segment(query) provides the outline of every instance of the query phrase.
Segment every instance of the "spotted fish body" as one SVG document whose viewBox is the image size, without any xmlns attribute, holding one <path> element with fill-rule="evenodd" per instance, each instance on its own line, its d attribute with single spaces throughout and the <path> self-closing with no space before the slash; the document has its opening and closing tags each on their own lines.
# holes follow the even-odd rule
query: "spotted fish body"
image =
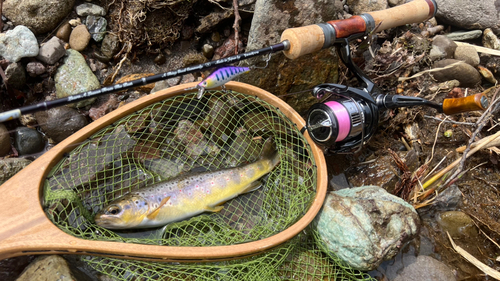
<svg viewBox="0 0 500 281">
<path fill-rule="evenodd" d="M 200 99 L 203 94 L 205 89 L 210 89 L 218 87 L 223 85 L 230 81 L 240 74 L 246 73 L 250 71 L 250 68 L 246 67 L 238 67 L 230 66 L 228 67 L 223 67 L 218 69 L 213 72 L 206 78 L 197 85 L 198 93 L 197 98 Z"/>
<path fill-rule="evenodd" d="M 261 183 L 257 180 L 272 170 L 277 166 L 280 161 L 279 154 L 274 151 L 271 141 L 266 141 L 260 159 L 253 163 L 244 166 L 216 171 L 184 176 L 129 193 L 117 199 L 101 210 L 95 217 L 96 224 L 102 227 L 110 229 L 124 229 L 158 227 L 173 222 L 182 220 L 204 212 L 217 212 L 223 208 L 219 205 L 241 194 L 249 192 L 259 188 Z"/>
</svg>

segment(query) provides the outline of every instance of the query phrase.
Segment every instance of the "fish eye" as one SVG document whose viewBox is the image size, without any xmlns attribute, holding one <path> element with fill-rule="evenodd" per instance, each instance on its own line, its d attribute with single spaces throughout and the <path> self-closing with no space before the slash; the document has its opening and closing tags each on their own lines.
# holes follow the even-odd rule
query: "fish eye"
<svg viewBox="0 0 500 281">
<path fill-rule="evenodd" d="M 107 209 L 109 210 L 107 210 L 109 214 L 114 215 L 118 214 L 118 212 L 119 214 L 121 210 L 120 207 L 116 206 L 111 206 L 111 207 Z"/>
</svg>

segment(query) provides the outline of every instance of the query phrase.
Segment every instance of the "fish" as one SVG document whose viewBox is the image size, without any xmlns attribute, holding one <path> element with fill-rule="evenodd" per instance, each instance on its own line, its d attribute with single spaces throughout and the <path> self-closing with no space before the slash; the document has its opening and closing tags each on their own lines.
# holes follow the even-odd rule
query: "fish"
<svg viewBox="0 0 500 281">
<path fill-rule="evenodd" d="M 241 67 L 230 66 L 224 67 L 219 68 L 214 71 L 196 86 L 195 87 L 198 91 L 197 98 L 200 100 L 205 90 L 206 89 L 210 89 L 222 86 L 236 77 L 242 74 L 250 71 L 250 68 L 246 67 Z"/>
<path fill-rule="evenodd" d="M 252 163 L 237 167 L 182 176 L 128 193 L 114 200 L 96 214 L 94 218 L 96 225 L 108 229 L 130 229 L 159 227 L 174 222 L 181 221 L 205 212 L 220 212 L 223 208 L 222 204 L 242 194 L 257 190 L 262 185 L 260 178 L 272 171 L 280 162 L 280 157 L 270 137 L 264 144 L 259 159 Z"/>
</svg>

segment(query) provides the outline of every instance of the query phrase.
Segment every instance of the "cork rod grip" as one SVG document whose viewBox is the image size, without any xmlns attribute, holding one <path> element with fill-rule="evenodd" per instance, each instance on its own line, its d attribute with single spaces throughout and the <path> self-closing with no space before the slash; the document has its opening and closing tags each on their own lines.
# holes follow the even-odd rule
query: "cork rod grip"
<svg viewBox="0 0 500 281">
<path fill-rule="evenodd" d="M 378 31 L 383 30 L 411 23 L 417 23 L 422 22 L 434 16 L 437 9 L 434 1 L 428 0 L 414 0 L 414 1 L 398 6 L 388 9 L 379 11 L 369 12 L 367 14 L 371 15 L 375 22 L 375 26 L 381 25 L 377 30 Z"/>
<path fill-rule="evenodd" d="M 486 97 L 483 93 L 479 93 L 471 96 L 460 98 L 445 99 L 443 102 L 443 112 L 448 115 L 477 110 L 484 110 L 488 106 L 488 102 Z"/>
</svg>

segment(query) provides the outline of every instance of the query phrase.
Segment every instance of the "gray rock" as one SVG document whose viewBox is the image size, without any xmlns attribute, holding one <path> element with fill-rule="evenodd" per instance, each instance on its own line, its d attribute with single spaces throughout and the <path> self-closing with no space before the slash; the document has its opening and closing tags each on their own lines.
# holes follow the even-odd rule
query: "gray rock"
<svg viewBox="0 0 500 281">
<path fill-rule="evenodd" d="M 451 269 L 445 264 L 429 256 L 418 256 L 415 262 L 405 267 L 403 270 L 393 281 L 417 281 L 430 280 L 449 281 L 453 281 L 457 280 Z"/>
<path fill-rule="evenodd" d="M 429 54 L 430 59 L 434 61 L 445 58 L 453 58 L 454 53 L 456 48 L 457 48 L 457 44 L 447 37 L 443 35 L 436 35 L 433 39 L 432 48 Z"/>
<path fill-rule="evenodd" d="M 7 79 L 6 84 L 7 82 L 7 85 L 17 89 L 23 88 L 25 86 L 26 80 L 25 70 L 21 63 L 13 63 L 9 64 L 5 71 L 5 75 Z"/>
<path fill-rule="evenodd" d="M 443 211 L 456 210 L 459 205 L 461 204 L 462 200 L 462 194 L 460 190 L 457 186 L 458 185 L 451 185 L 451 186 L 445 189 L 445 190 L 438 194 L 438 195 L 431 206 L 437 210 Z"/>
<path fill-rule="evenodd" d="M 112 59 L 114 55 L 116 55 L 120 49 L 120 44 L 119 39 L 116 35 L 112 34 L 106 34 L 102 42 L 101 48 L 101 52 L 104 57 L 108 59 L 108 61 Z"/>
<path fill-rule="evenodd" d="M 39 257 L 30 264 L 16 281 L 46 280 L 71 281 L 76 280 L 71 271 L 66 260 L 58 255 L 48 255 Z"/>
<path fill-rule="evenodd" d="M 4 124 L 2 123 L 0 123 L 0 156 L 4 156 L 11 151 L 11 143 L 10 134 L 8 130 Z"/>
<path fill-rule="evenodd" d="M 80 16 L 87 16 L 91 15 L 96 16 L 105 16 L 106 12 L 104 8 L 100 6 L 94 4 L 89 3 L 85 3 L 75 7 L 76 13 Z"/>
<path fill-rule="evenodd" d="M 102 17 L 90 15 L 86 17 L 86 25 L 88 30 L 91 35 L 92 39 L 97 42 L 99 42 L 103 40 L 106 30 L 107 24 L 107 20 L 103 17 Z"/>
<path fill-rule="evenodd" d="M 463 61 L 469 64 L 474 67 L 478 66 L 480 62 L 480 58 L 478 53 L 474 47 L 470 46 L 458 46 L 455 51 L 454 56 L 455 59 Z"/>
<path fill-rule="evenodd" d="M 482 42 L 483 46 L 489 48 L 493 49 L 498 50 L 500 49 L 500 41 L 493 31 L 490 29 L 488 28 L 484 30 L 483 35 Z"/>
<path fill-rule="evenodd" d="M 36 35 L 51 31 L 66 17 L 74 6 L 75 0 L 59 0 L 55 1 L 39 0 L 6 0 L 3 5 L 3 13 L 8 18 L 16 25 L 23 25 L 29 27 Z"/>
<path fill-rule="evenodd" d="M 32 31 L 24 26 L 20 25 L 11 30 L 8 31 L 4 34 L 0 34 L 0 55 L 6 59 L 12 62 L 18 62 L 21 58 L 28 57 L 34 57 L 38 55 L 39 51 L 38 43 L 36 38 Z"/>
<path fill-rule="evenodd" d="M 472 87 L 480 83 L 482 78 L 479 72 L 475 68 L 468 64 L 459 60 L 449 59 L 438 61 L 433 64 L 433 68 L 443 68 L 452 64 L 457 63 L 455 66 L 437 71 L 431 74 L 435 79 L 441 82 L 452 80 L 458 80 L 461 87 Z"/>
<path fill-rule="evenodd" d="M 0 184 L 2 184 L 12 177 L 24 168 L 29 165 L 32 161 L 22 158 L 5 158 L 0 160 Z"/>
<path fill-rule="evenodd" d="M 61 142 L 66 138 L 76 132 L 88 124 L 87 119 L 75 109 L 64 106 L 60 106 L 62 107 L 53 108 L 47 111 L 42 111 L 35 113 L 35 116 L 42 129 L 45 134 L 53 140 L 57 142 Z"/>
<path fill-rule="evenodd" d="M 353 14 L 359 15 L 360 14 L 367 12 L 383 10 L 388 8 L 389 7 L 388 2 L 387 0 L 374 0 L 376 1 L 370 0 L 347 0 L 346 2 Z M 401 2 L 399 1 L 392 1 L 395 2 Z"/>
<path fill-rule="evenodd" d="M 38 62 L 29 62 L 26 67 L 26 70 L 31 77 L 35 77 L 45 73 L 46 69 L 44 65 L 42 63 Z"/>
<path fill-rule="evenodd" d="M 500 10 L 500 5 L 498 1 L 494 0 L 470 0 L 457 2 L 456 0 L 438 0 L 438 9 L 436 17 L 440 23 L 448 24 L 460 28 L 470 30 L 475 29 L 479 29 L 483 30 L 487 28 L 492 28 L 496 33 L 500 32 L 500 20 L 498 11 Z"/>
<path fill-rule="evenodd" d="M 454 238 L 478 239 L 478 230 L 473 221 L 468 215 L 460 211 L 449 211 L 438 214 L 436 220 L 441 227 L 443 232 L 447 232 Z"/>
<path fill-rule="evenodd" d="M 64 64 L 59 67 L 54 77 L 57 97 L 61 98 L 73 95 L 100 88 L 100 84 L 97 78 L 87 64 L 83 56 L 78 52 L 69 48 L 66 52 L 67 56 L 64 60 Z M 94 103 L 95 98 L 84 100 L 76 103 L 72 106 L 79 108 Z"/>
<path fill-rule="evenodd" d="M 471 40 L 479 38 L 483 34 L 482 30 L 472 30 L 470 31 L 458 31 L 447 34 L 446 35 L 450 40 L 457 41 L 462 41 Z"/>
<path fill-rule="evenodd" d="M 42 136 L 37 130 L 25 127 L 20 127 L 16 129 L 14 140 L 15 139 L 14 144 L 17 150 L 20 155 L 27 155 L 37 153 L 43 150 L 45 146 L 45 142 Z"/>
<path fill-rule="evenodd" d="M 271 59 L 267 68 L 263 69 L 253 69 L 251 75 L 240 76 L 239 81 L 248 83 L 269 91 L 278 96 L 311 88 L 316 85 L 322 83 L 336 81 L 337 77 L 338 59 L 335 52 L 330 48 L 293 60 L 288 59 L 281 53 L 274 54 Z M 287 28 L 308 25 L 333 20 L 337 12 L 335 4 L 339 0 L 314 1 L 300 0 L 287 2 L 291 5 L 283 5 L 281 1 L 257 0 L 253 17 L 246 50 L 249 51 L 269 46 L 269 45 L 279 43 L 282 32 Z M 305 112 L 312 104 L 318 102 L 308 93 L 285 96 L 284 100 L 299 112 Z M 263 58 L 244 61 L 240 65 L 264 65 Z"/>
<path fill-rule="evenodd" d="M 47 64 L 54 64 L 67 53 L 64 47 L 64 42 L 59 39 L 59 38 L 55 36 L 45 43 L 41 45 L 37 59 Z"/>
<path fill-rule="evenodd" d="M 328 194 L 322 209 L 315 220 L 315 225 L 321 238 L 320 242 L 333 253 L 354 268 L 365 271 L 375 269 L 382 261 L 392 259 L 404 244 L 412 239 L 417 235 L 419 228 L 419 218 L 414 208 L 409 204 L 400 198 L 390 194 L 382 188 L 374 186 L 365 186 L 356 188 L 339 190 Z"/>
</svg>

